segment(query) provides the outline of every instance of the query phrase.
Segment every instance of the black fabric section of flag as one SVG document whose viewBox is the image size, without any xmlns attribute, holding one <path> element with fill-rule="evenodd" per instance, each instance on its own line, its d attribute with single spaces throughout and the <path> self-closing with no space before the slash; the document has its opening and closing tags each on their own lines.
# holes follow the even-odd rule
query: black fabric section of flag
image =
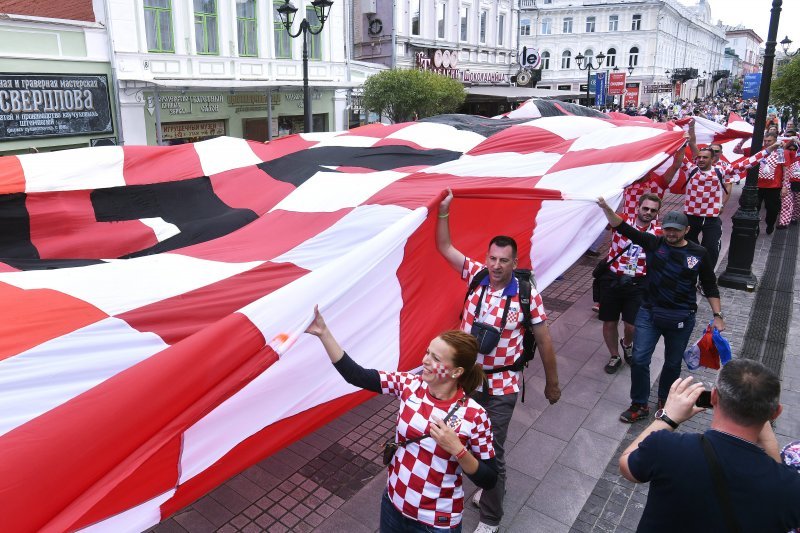
<svg viewBox="0 0 800 533">
<path fill-rule="evenodd" d="M 459 152 L 439 149 L 424 150 L 402 145 L 392 145 L 373 147 L 351 147 L 333 146 L 308 149 L 286 155 L 277 159 L 256 165 L 274 179 L 292 184 L 297 187 L 319 172 L 336 172 L 331 167 L 345 166 L 366 168 L 378 171 L 392 170 L 410 166 L 432 166 L 458 159 L 463 154 Z"/>
</svg>

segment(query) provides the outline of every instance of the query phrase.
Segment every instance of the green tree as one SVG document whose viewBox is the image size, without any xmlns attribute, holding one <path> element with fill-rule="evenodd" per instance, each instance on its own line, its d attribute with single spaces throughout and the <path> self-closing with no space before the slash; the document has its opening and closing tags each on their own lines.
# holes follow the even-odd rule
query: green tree
<svg viewBox="0 0 800 533">
<path fill-rule="evenodd" d="M 796 111 L 800 103 L 800 55 L 788 63 L 779 66 L 777 77 L 772 80 L 771 89 L 771 101 L 776 104 L 788 106 Z"/>
<path fill-rule="evenodd" d="M 427 71 L 394 69 L 381 72 L 368 78 L 364 85 L 363 102 L 365 108 L 389 117 L 395 123 L 413 120 L 416 114 L 417 118 L 455 112 L 464 102 L 466 94 L 461 83 L 456 80 Z"/>
</svg>

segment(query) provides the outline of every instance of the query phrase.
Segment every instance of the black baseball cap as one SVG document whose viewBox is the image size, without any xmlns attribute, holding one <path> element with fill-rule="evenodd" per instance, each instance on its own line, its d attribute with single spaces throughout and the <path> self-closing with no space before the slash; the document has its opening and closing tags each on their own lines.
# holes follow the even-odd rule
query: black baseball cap
<svg viewBox="0 0 800 533">
<path fill-rule="evenodd" d="M 676 211 L 669 211 L 663 219 L 661 224 L 662 228 L 672 228 L 676 229 L 681 230 L 685 229 L 689 224 L 687 216 L 684 213 Z"/>
</svg>

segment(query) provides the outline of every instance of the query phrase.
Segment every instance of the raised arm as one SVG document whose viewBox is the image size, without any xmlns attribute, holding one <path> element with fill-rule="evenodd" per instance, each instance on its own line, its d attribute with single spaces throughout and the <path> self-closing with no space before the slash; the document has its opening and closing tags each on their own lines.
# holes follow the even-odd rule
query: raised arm
<svg viewBox="0 0 800 533">
<path fill-rule="evenodd" d="M 688 129 L 688 144 L 692 154 L 693 159 L 698 155 L 699 151 L 696 141 L 695 123 L 695 119 L 691 118 L 689 122 Z"/>
<path fill-rule="evenodd" d="M 597 204 L 602 209 L 611 227 L 617 230 L 620 234 L 629 239 L 635 244 L 641 246 L 646 250 L 651 250 L 656 248 L 659 242 L 659 238 L 652 234 L 646 232 L 642 232 L 625 223 L 621 217 L 610 207 L 602 197 L 598 197 Z"/>
<path fill-rule="evenodd" d="M 457 272 L 461 273 L 465 260 L 465 255 L 453 246 L 451 241 L 449 225 L 449 211 L 453 196 L 452 190 L 448 187 L 447 194 L 440 204 L 438 211 L 438 217 L 436 229 L 436 242 L 438 250 L 447 261 Z"/>
</svg>

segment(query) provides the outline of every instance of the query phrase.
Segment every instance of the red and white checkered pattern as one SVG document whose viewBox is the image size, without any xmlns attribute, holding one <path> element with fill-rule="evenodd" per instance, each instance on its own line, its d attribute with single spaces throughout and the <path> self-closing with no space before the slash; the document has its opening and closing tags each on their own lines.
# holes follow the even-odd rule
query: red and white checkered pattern
<svg viewBox="0 0 800 533">
<path fill-rule="evenodd" d="M 631 219 L 635 218 L 638 211 L 638 201 L 641 196 L 648 193 L 655 194 L 661 199 L 666 189 L 661 182 L 661 177 L 651 172 L 645 179 L 636 182 L 625 188 L 623 198 L 623 205 L 622 214 Z"/>
<path fill-rule="evenodd" d="M 461 521 L 464 499 L 462 480 L 462 470 L 457 459 L 438 445 L 433 438 L 427 437 L 417 442 L 399 446 L 389 467 L 388 486 L 389 499 L 403 515 L 429 525 L 442 528 L 456 527 Z M 455 410 L 448 422 L 466 448 L 477 458 L 487 460 L 494 456 L 490 421 L 484 409 L 472 399 L 466 398 L 461 389 L 452 400 L 438 400 L 429 393 L 427 386 L 420 377 L 405 372 L 380 372 L 382 393 L 396 395 L 400 400 L 397 422 L 396 438 L 399 443 L 429 433 L 432 417 L 445 418 L 455 402 L 467 401 Z"/>
<path fill-rule="evenodd" d="M 609 269 L 613 273 L 627 274 L 629 271 L 629 265 L 635 264 L 632 275 L 635 277 L 643 277 L 646 273 L 646 255 L 639 245 L 632 244 L 627 250 L 610 264 Z M 613 230 L 611 244 L 606 261 L 609 261 L 618 255 L 630 242 L 629 240 L 616 231 Z M 623 219 L 640 231 L 645 231 L 654 235 L 660 236 L 662 233 L 661 227 L 656 220 L 651 221 L 646 227 L 640 226 L 635 216 L 631 216 L 625 215 Z"/>
<path fill-rule="evenodd" d="M 759 168 L 758 181 L 758 187 L 766 189 L 771 188 L 779 188 L 782 186 L 785 163 L 778 163 L 778 151 L 776 150 L 761 160 Z"/>
<path fill-rule="evenodd" d="M 501 331 L 501 337 L 496 348 L 488 354 L 478 354 L 478 361 L 486 370 L 510 365 L 521 355 L 524 329 L 522 323 L 522 312 L 518 293 L 512 296 L 505 328 Z M 487 288 L 484 300 L 481 305 L 481 314 L 486 315 L 478 318 L 484 322 L 499 329 L 501 325 L 505 302 L 503 295 L 503 289 L 496 291 Z M 487 375 L 488 386 L 487 393 L 493 395 L 511 394 L 520 391 L 519 380 L 521 372 L 504 371 Z M 479 286 L 468 298 L 460 328 L 469 333 L 475 320 L 475 312 L 482 291 Z M 547 320 L 541 296 L 535 287 L 531 287 L 531 323 L 536 324 Z M 467 257 L 461 277 L 469 284 L 477 273 L 486 266 Z"/>
<path fill-rule="evenodd" d="M 764 150 L 746 159 L 743 159 L 727 167 L 715 166 L 706 171 L 701 171 L 697 165 L 685 160 L 680 170 L 692 178 L 687 182 L 684 207 L 684 212 L 688 215 L 704 217 L 719 217 L 723 206 L 724 192 L 715 168 L 720 170 L 726 185 L 736 182 L 735 174 L 747 169 L 761 161 L 767 155 Z"/>
</svg>

